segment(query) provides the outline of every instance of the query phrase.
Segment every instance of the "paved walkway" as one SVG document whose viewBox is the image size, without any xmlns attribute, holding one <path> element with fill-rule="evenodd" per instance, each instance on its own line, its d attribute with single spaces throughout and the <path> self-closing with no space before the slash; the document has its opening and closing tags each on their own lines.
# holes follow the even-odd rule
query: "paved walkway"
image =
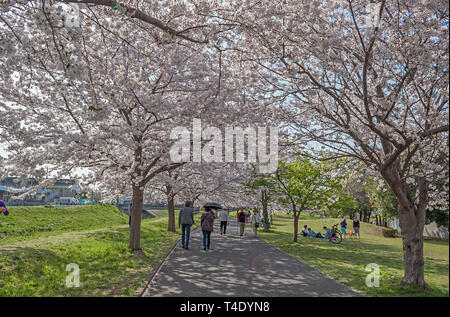
<svg viewBox="0 0 450 317">
<path fill-rule="evenodd" d="M 273 247 L 259 238 L 255 238 L 247 226 L 245 237 L 239 237 L 237 225 L 233 222 L 231 228 L 227 228 L 227 235 L 221 236 L 217 222 L 211 237 L 211 250 L 203 251 L 201 230 L 197 230 L 191 234 L 189 250 L 184 250 L 179 244 L 154 279 L 144 296 L 169 296 L 192 297 L 218 296 L 277 297 L 324 296 L 361 296 L 349 288 L 297 259 Z"/>
</svg>

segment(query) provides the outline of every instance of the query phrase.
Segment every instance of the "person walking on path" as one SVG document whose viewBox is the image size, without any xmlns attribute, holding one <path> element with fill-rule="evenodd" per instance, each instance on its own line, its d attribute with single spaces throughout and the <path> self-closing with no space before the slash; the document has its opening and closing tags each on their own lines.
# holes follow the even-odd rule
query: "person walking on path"
<svg viewBox="0 0 450 317">
<path fill-rule="evenodd" d="M 346 230 L 347 226 L 347 223 L 345 217 L 343 217 L 343 221 L 340 223 L 341 227 L 341 233 L 344 238 L 345 238 L 347 234 Z"/>
<path fill-rule="evenodd" d="M 220 232 L 221 236 L 222 234 L 224 235 L 226 234 L 226 230 L 229 219 L 229 215 L 228 211 L 221 209 L 219 209 L 220 230 Z"/>
<path fill-rule="evenodd" d="M 357 234 L 359 240 L 360 238 L 360 223 L 358 218 L 356 217 L 354 217 L 353 224 L 353 230 L 355 234 Z"/>
<path fill-rule="evenodd" d="M 238 212 L 237 216 L 237 220 L 240 230 L 240 236 L 243 236 L 245 232 L 245 227 L 247 220 L 247 216 L 243 210 L 242 209 Z"/>
<path fill-rule="evenodd" d="M 211 232 L 213 232 L 214 222 L 214 216 L 210 208 L 211 207 L 205 207 L 205 211 L 202 216 L 201 219 L 201 226 L 203 234 L 203 242 L 204 250 L 208 249 L 209 251 L 210 247 L 210 242 Z"/>
<path fill-rule="evenodd" d="M 257 211 L 258 210 L 253 210 L 254 214 L 250 216 L 250 223 L 253 230 L 255 237 L 257 236 L 257 230 L 259 226 L 261 219 Z"/>
<path fill-rule="evenodd" d="M 190 201 L 186 201 L 185 203 L 185 207 L 184 207 L 180 210 L 178 222 L 179 225 L 179 229 L 181 225 L 182 236 L 181 234 L 182 248 L 187 249 L 188 249 L 190 237 L 190 232 L 191 226 L 195 223 L 194 218 L 194 210 L 191 206 L 191 202 Z"/>
</svg>

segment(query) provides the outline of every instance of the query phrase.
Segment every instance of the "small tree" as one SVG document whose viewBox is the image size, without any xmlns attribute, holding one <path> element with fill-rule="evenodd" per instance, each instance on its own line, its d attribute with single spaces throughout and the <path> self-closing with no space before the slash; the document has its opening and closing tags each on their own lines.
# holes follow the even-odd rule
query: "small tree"
<svg viewBox="0 0 450 317">
<path fill-rule="evenodd" d="M 281 204 L 292 207 L 294 219 L 294 230 L 293 241 L 296 242 L 298 238 L 298 220 L 301 212 L 309 208 L 318 209 L 335 202 L 334 195 L 336 191 L 340 186 L 341 177 L 339 176 L 340 172 L 338 166 L 327 161 L 323 162 L 318 162 L 303 158 L 290 163 L 280 161 L 279 166 L 275 174 L 275 176 L 280 194 L 279 200 Z"/>
</svg>

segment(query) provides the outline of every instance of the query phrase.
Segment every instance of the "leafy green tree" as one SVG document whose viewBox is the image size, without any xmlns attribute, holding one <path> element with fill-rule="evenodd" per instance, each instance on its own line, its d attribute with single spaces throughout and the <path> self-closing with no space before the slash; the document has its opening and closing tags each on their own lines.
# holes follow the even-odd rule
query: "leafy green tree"
<svg viewBox="0 0 450 317">
<path fill-rule="evenodd" d="M 328 214 L 333 217 L 336 217 L 340 215 L 347 215 L 352 217 L 353 218 L 355 212 L 358 208 L 358 203 L 350 194 L 343 192 L 337 193 L 338 199 L 335 203 L 328 207 Z"/>
<path fill-rule="evenodd" d="M 374 177 L 369 177 L 366 182 L 365 188 L 367 192 L 370 202 L 374 212 L 378 215 L 388 220 L 392 219 L 394 217 L 398 214 L 398 203 L 396 197 L 391 189 L 385 181 Z"/>
<path fill-rule="evenodd" d="M 342 178 L 341 173 L 340 164 L 329 161 L 315 161 L 305 158 L 301 158 L 289 163 L 282 161 L 279 162 L 279 167 L 275 173 L 275 177 L 279 194 L 279 202 L 284 205 L 292 208 L 294 219 L 294 231 L 293 240 L 295 243 L 298 239 L 298 220 L 301 212 L 307 209 L 318 209 L 323 208 L 330 204 L 333 204 L 337 198 L 335 194 L 340 187 Z"/>
</svg>

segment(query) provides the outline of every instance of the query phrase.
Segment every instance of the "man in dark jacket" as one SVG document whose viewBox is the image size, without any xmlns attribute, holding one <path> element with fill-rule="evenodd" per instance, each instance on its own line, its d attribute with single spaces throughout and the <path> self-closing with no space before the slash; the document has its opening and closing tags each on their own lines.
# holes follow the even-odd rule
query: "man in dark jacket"
<svg viewBox="0 0 450 317">
<path fill-rule="evenodd" d="M 189 242 L 190 236 L 190 232 L 191 226 L 195 223 L 194 220 L 194 210 L 191 206 L 191 202 L 190 201 L 186 201 L 185 203 L 185 207 L 184 207 L 180 210 L 178 222 L 179 224 L 179 229 L 181 225 L 181 229 L 182 233 L 181 239 L 183 248 L 188 249 Z"/>
<path fill-rule="evenodd" d="M 241 209 L 237 214 L 237 219 L 240 230 L 240 236 L 243 236 L 245 232 L 245 226 L 247 222 L 247 216 L 245 212 Z"/>
</svg>

